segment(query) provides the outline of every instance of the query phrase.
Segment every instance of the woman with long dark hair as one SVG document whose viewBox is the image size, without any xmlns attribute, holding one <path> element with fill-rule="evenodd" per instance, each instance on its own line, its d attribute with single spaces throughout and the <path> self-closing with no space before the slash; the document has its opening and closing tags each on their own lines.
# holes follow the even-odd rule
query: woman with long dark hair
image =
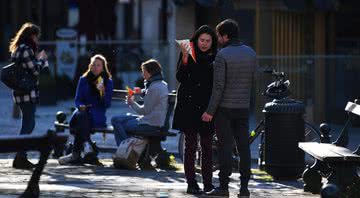
<svg viewBox="0 0 360 198">
<path fill-rule="evenodd" d="M 211 94 L 213 82 L 213 71 L 212 64 L 216 54 L 217 40 L 215 32 L 209 26 L 205 25 L 197 29 L 190 41 L 190 46 L 192 46 L 191 55 L 188 53 L 186 44 L 181 44 L 181 52 L 176 75 L 177 80 L 180 84 L 178 89 L 173 124 L 173 128 L 183 131 L 185 135 L 185 159 L 184 163 L 185 173 L 188 185 L 187 189 L 187 193 L 192 194 L 201 194 L 202 192 L 199 187 L 195 178 L 195 155 L 197 147 L 198 135 L 200 140 L 202 155 L 202 175 L 204 187 L 202 191 L 207 192 L 213 190 L 212 179 L 212 146 L 213 128 L 212 123 L 202 122 L 201 117 L 202 113 L 206 110 Z"/>
<path fill-rule="evenodd" d="M 20 132 L 20 135 L 27 134 L 31 134 L 35 126 L 35 119 L 36 105 L 39 101 L 39 90 L 38 86 L 39 84 L 38 77 L 41 70 L 45 70 L 49 71 L 48 66 L 47 55 L 45 51 L 41 51 L 40 53 L 37 53 L 40 34 L 40 27 L 34 24 L 30 23 L 24 23 L 10 43 L 9 48 L 11 55 L 12 62 L 16 62 L 18 66 L 22 66 L 21 68 L 31 75 L 33 75 L 33 77 L 36 81 L 36 86 L 32 89 L 28 91 L 13 90 L 13 97 L 15 104 L 19 106 L 22 114 L 22 124 Z M 28 161 L 26 152 L 18 152 L 13 162 L 13 167 L 20 169 L 30 169 L 36 166 L 29 161 Z"/>
<path fill-rule="evenodd" d="M 75 99 L 75 104 L 77 108 L 73 114 L 70 123 L 71 132 L 74 136 L 74 145 L 72 153 L 59 159 L 59 164 L 83 163 L 98 164 L 97 154 L 90 138 L 91 132 L 91 128 L 102 128 L 106 127 L 106 118 L 105 114 L 108 107 L 110 107 L 111 103 L 113 84 L 106 60 L 104 56 L 97 54 L 92 57 L 88 66 L 88 70 L 80 77 L 77 87 Z M 84 149 L 84 158 L 81 157 L 81 154 Z"/>
</svg>

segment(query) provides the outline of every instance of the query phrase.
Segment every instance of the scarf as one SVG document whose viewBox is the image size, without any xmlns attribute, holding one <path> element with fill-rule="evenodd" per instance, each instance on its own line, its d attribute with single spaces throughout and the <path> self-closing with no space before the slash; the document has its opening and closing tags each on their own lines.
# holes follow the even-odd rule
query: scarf
<svg viewBox="0 0 360 198">
<path fill-rule="evenodd" d="M 150 86 L 152 82 L 159 81 L 163 80 L 163 77 L 161 71 L 160 73 L 152 75 L 148 80 L 144 80 L 144 83 L 145 89 L 148 89 Z"/>
<path fill-rule="evenodd" d="M 97 76 L 96 76 L 91 72 L 89 72 L 86 76 L 88 82 L 90 87 L 91 94 L 95 96 L 100 98 L 102 97 L 100 92 L 97 88 L 97 82 L 100 77 L 102 77 L 104 82 L 104 86 L 106 87 L 107 79 L 106 81 L 107 77 L 105 72 L 103 72 Z"/>
<path fill-rule="evenodd" d="M 196 50 L 197 64 L 202 65 L 210 65 L 214 60 L 216 54 L 212 52 L 210 51 L 212 50 L 209 50 L 205 52 L 203 52 L 199 49 Z"/>
<path fill-rule="evenodd" d="M 30 47 L 33 51 L 35 53 L 36 53 L 38 49 L 38 45 L 34 42 L 32 38 L 27 38 L 29 39 L 26 39 L 24 43 Z"/>
</svg>

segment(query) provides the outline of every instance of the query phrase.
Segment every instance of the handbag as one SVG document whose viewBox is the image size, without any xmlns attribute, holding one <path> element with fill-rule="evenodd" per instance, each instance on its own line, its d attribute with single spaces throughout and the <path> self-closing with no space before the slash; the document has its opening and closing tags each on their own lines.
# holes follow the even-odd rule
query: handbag
<svg viewBox="0 0 360 198">
<path fill-rule="evenodd" d="M 138 161 L 148 142 L 147 139 L 143 139 L 132 137 L 131 137 L 122 141 L 119 146 L 113 158 L 114 163 L 114 167 L 119 168 L 125 167 L 131 169 L 136 169 L 136 164 Z"/>
<path fill-rule="evenodd" d="M 17 62 L 14 62 L 1 68 L 1 81 L 8 87 L 13 90 L 20 91 L 28 92 L 34 89 L 37 85 L 37 81 L 36 76 L 33 75 L 20 66 Z"/>
</svg>

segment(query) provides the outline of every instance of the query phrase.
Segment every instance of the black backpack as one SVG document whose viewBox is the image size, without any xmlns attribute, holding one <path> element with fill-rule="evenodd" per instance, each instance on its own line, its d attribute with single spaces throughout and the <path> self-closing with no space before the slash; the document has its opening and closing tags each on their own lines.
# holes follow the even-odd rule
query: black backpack
<svg viewBox="0 0 360 198">
<path fill-rule="evenodd" d="M 37 81 L 36 77 L 28 72 L 25 68 L 21 68 L 21 66 L 16 62 L 14 62 L 10 64 L 5 66 L 1 69 L 1 81 L 9 88 L 14 90 L 27 92 L 33 90 L 36 86 L 37 85 Z"/>
</svg>

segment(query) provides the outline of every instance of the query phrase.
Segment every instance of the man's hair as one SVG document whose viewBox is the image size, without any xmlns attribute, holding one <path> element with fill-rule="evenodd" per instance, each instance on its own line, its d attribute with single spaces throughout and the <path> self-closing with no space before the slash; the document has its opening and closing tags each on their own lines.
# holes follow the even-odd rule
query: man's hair
<svg viewBox="0 0 360 198">
<path fill-rule="evenodd" d="M 239 37 L 239 29 L 238 24 L 235 20 L 231 19 L 227 19 L 219 23 L 216 27 L 217 32 L 222 36 L 227 35 L 229 39 L 238 39 Z"/>
<path fill-rule="evenodd" d="M 153 59 L 150 59 L 142 63 L 141 67 L 147 71 L 151 76 L 155 75 L 159 73 L 161 73 L 162 69 L 161 65 L 157 60 Z"/>
</svg>

